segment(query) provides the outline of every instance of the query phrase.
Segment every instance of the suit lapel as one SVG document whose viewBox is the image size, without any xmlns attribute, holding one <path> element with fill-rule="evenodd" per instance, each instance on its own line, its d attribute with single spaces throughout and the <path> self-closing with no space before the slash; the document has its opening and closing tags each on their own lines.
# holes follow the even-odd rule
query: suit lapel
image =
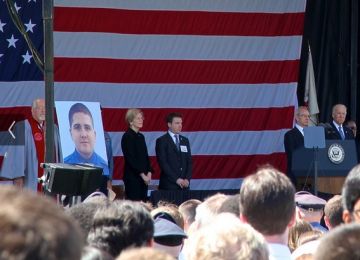
<svg viewBox="0 0 360 260">
<path fill-rule="evenodd" d="M 331 125 L 335 131 L 336 134 L 338 139 L 342 139 L 338 129 L 337 128 L 334 124 L 335 123 L 331 122 Z M 345 133 L 344 129 L 343 127 L 344 135 Z"/>
</svg>

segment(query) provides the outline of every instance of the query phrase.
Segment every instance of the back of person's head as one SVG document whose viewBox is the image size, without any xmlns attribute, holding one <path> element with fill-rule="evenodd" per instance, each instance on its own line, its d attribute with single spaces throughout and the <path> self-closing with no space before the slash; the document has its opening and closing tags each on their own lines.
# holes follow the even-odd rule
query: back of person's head
<svg viewBox="0 0 360 260">
<path fill-rule="evenodd" d="M 323 213 L 326 202 L 327 201 L 307 191 L 300 191 L 295 194 L 295 200 L 297 208 L 299 215 L 300 218 L 310 223 L 314 223 L 313 225 L 317 229 L 325 230 L 326 229 L 321 226 L 315 226 L 317 222 L 319 225 L 323 216 Z"/>
<path fill-rule="evenodd" d="M 198 223 L 198 226 L 204 225 L 208 220 L 209 222 L 209 218 L 218 214 L 219 210 L 223 203 L 228 197 L 227 195 L 219 193 L 216 194 L 209 197 L 196 208 L 196 212 L 195 219 Z"/>
<path fill-rule="evenodd" d="M 291 252 L 295 250 L 297 247 L 298 240 L 301 234 L 302 234 L 308 231 L 312 231 L 313 229 L 311 225 L 307 222 L 303 220 L 298 220 L 294 223 L 296 224 L 289 229 L 289 233 L 288 246 Z"/>
<path fill-rule="evenodd" d="M 241 223 L 240 219 L 230 213 L 223 213 L 212 217 L 211 224 L 206 224 L 190 236 L 186 244 L 185 253 L 186 251 L 186 259 L 190 260 L 207 259 L 218 259 L 257 260 L 268 259 L 268 250 L 267 245 L 262 235 L 256 231 L 248 224 Z"/>
<path fill-rule="evenodd" d="M 241 218 L 247 222 L 264 235 L 276 235 L 284 233 L 290 223 L 294 220 L 295 214 L 295 202 L 294 198 L 295 194 L 295 189 L 288 177 L 273 167 L 267 166 L 267 167 L 259 169 L 256 173 L 245 178 L 240 189 L 240 196 Z"/>
<path fill-rule="evenodd" d="M 116 259 L 117 260 L 174 260 L 175 258 L 163 251 L 155 249 L 156 248 L 145 247 L 147 248 L 136 248 L 128 249 L 122 252 Z"/>
<path fill-rule="evenodd" d="M 13 187 L 8 187 L 0 186 L 0 199 L 1 203 L 0 212 L 0 259 L 21 259 L 28 260 L 32 259 L 45 260 L 57 260 L 80 259 L 81 255 L 82 243 L 81 234 L 79 228 L 65 212 L 56 205 L 55 201 L 26 190 L 20 190 Z"/>
<path fill-rule="evenodd" d="M 83 236 L 83 240 L 86 244 L 86 240 L 93 223 L 94 216 L 96 212 L 101 206 L 100 204 L 90 203 L 79 203 L 67 209 L 66 208 L 66 213 L 70 216 L 78 223 L 81 228 Z"/>
<path fill-rule="evenodd" d="M 291 257 L 293 259 L 299 260 L 314 259 L 314 254 L 315 254 L 320 243 L 319 239 L 317 240 L 310 241 L 297 247 L 297 249 L 292 252 Z"/>
<path fill-rule="evenodd" d="M 109 198 L 102 192 L 98 191 L 95 191 L 86 197 L 84 201 L 81 203 L 91 203 L 98 204 L 104 206 L 108 205 L 110 202 Z"/>
<path fill-rule="evenodd" d="M 168 253 L 173 256 L 177 258 L 179 255 L 183 245 L 184 240 L 187 236 L 182 228 L 179 227 L 172 219 L 168 220 L 163 214 L 154 220 L 155 231 L 154 234 L 154 240 L 153 247 Z"/>
<path fill-rule="evenodd" d="M 114 259 L 111 255 L 106 252 L 94 247 L 88 246 L 87 246 L 83 248 L 82 253 L 81 260 L 112 260 Z"/>
<path fill-rule="evenodd" d="M 149 245 L 152 239 L 154 232 L 154 226 L 152 218 L 149 212 L 138 202 L 126 201 L 128 200 L 120 201 L 119 200 L 112 203 L 107 207 L 97 211 L 95 214 L 93 224 L 88 236 L 88 244 L 103 250 L 109 253 L 115 258 L 123 249 L 131 247 L 139 247 Z"/>
<path fill-rule="evenodd" d="M 324 217 L 326 226 L 330 229 L 334 228 L 342 223 L 343 223 L 342 217 L 343 211 L 342 203 L 342 199 L 341 195 L 336 195 L 329 200 L 328 200 L 325 206 L 324 211 L 325 216 Z"/>
<path fill-rule="evenodd" d="M 196 210 L 197 206 L 201 204 L 201 201 L 196 199 L 191 199 L 184 202 L 179 206 L 179 210 L 183 217 L 184 221 L 184 229 L 186 230 L 195 220 Z"/>
<path fill-rule="evenodd" d="M 314 260 L 329 260 L 352 259 L 360 259 L 360 224 L 352 223 L 353 224 L 341 225 L 335 228 L 326 234 L 320 239 L 320 243 L 315 254 Z"/>
<path fill-rule="evenodd" d="M 319 230 L 313 229 L 313 230 L 302 233 L 299 237 L 297 243 L 297 247 L 301 247 L 300 246 L 309 242 L 317 240 L 321 238 L 324 234 L 324 233 Z"/>
<path fill-rule="evenodd" d="M 167 203 L 169 204 L 164 204 L 161 206 L 159 206 L 151 211 L 151 216 L 155 219 L 160 215 L 164 213 L 168 214 L 172 218 L 170 221 L 174 220 L 177 225 L 181 228 L 184 229 L 184 221 L 183 217 L 178 208 L 175 204 L 173 204 Z"/>
<path fill-rule="evenodd" d="M 345 180 L 342 190 L 342 194 L 343 216 L 343 220 L 345 223 L 349 223 L 355 221 L 356 221 L 360 222 L 360 218 L 355 214 L 352 213 L 354 213 L 355 205 L 359 201 L 360 197 L 360 164 L 358 164 L 351 170 Z"/>
<path fill-rule="evenodd" d="M 240 216 L 240 194 L 235 195 L 229 196 L 228 197 L 223 203 L 219 209 L 219 213 L 224 213 L 226 212 L 231 213 L 238 217 Z"/>
</svg>

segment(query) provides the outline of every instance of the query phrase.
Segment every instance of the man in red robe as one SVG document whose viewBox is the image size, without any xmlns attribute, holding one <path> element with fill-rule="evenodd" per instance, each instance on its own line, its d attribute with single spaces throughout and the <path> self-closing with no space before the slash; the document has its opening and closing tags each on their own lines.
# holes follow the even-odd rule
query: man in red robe
<svg viewBox="0 0 360 260">
<path fill-rule="evenodd" d="M 18 134 L 24 134 L 24 144 L 22 145 L 9 146 L 9 148 L 3 162 L 2 168 L 0 173 L 0 177 L 7 178 L 13 180 L 14 185 L 23 188 L 29 188 L 27 189 L 42 191 L 42 187 L 38 184 L 38 180 L 43 174 L 43 170 L 40 166 L 40 163 L 44 162 L 45 154 L 45 99 L 37 99 L 33 101 L 31 110 L 32 114 L 32 117 L 23 121 L 17 123 L 15 127 L 15 132 L 18 131 Z M 58 132 L 56 127 L 54 128 L 55 134 L 55 147 L 57 158 L 58 160 L 61 156 L 59 152 Z M 19 133 L 19 131 L 24 131 L 24 133 Z"/>
</svg>

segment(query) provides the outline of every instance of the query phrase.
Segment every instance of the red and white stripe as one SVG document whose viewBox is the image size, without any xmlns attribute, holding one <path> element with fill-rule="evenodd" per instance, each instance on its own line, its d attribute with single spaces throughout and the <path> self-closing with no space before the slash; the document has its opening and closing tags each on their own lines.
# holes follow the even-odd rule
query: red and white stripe
<svg viewBox="0 0 360 260">
<path fill-rule="evenodd" d="M 135 0 L 129 1 L 107 0 L 55 0 L 54 26 L 55 80 L 55 100 L 70 100 L 99 101 L 104 109 L 104 127 L 112 136 L 115 159 L 115 178 L 119 180 L 122 175 L 123 159 L 120 147 L 121 134 L 126 128 L 124 117 L 127 107 L 141 107 L 145 114 L 145 124 L 142 130 L 145 135 L 151 160 L 156 171 L 155 178 L 160 175 L 155 156 L 155 140 L 166 131 L 165 114 L 176 110 L 184 115 L 184 134 L 190 139 L 194 164 L 192 189 L 215 189 L 238 188 L 242 178 L 252 173 L 258 166 L 269 163 L 285 171 L 286 163 L 283 146 L 283 136 L 285 131 L 293 126 L 294 107 L 298 104 L 296 95 L 305 6 L 306 0 L 194 0 Z M 43 95 L 43 82 L 18 82 L 10 87 L 0 82 L 0 87 L 11 94 L 0 96 L 0 114 L 24 111 L 28 114 L 32 99 Z"/>
</svg>

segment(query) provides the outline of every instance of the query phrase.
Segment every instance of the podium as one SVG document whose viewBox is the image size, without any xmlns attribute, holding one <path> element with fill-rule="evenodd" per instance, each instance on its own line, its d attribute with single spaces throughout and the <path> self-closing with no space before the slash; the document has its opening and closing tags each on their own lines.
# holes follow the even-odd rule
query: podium
<svg viewBox="0 0 360 260">
<path fill-rule="evenodd" d="M 103 169 L 98 167 L 94 167 L 86 164 L 79 164 L 71 165 L 73 164 L 55 163 L 45 163 L 41 165 L 44 169 L 44 189 L 49 192 L 55 194 L 59 194 L 71 196 L 80 196 L 89 194 L 93 192 L 100 187 L 102 180 L 102 175 Z"/>
<path fill-rule="evenodd" d="M 319 149 L 317 157 L 318 171 L 318 190 L 322 192 L 337 194 L 341 193 L 341 189 L 345 178 L 350 170 L 358 163 L 355 140 L 326 140 L 326 149 Z M 314 166 L 313 150 L 301 147 L 293 152 L 292 159 L 292 172 L 297 177 L 302 177 L 306 178 L 314 176 L 313 170 Z"/>
</svg>

